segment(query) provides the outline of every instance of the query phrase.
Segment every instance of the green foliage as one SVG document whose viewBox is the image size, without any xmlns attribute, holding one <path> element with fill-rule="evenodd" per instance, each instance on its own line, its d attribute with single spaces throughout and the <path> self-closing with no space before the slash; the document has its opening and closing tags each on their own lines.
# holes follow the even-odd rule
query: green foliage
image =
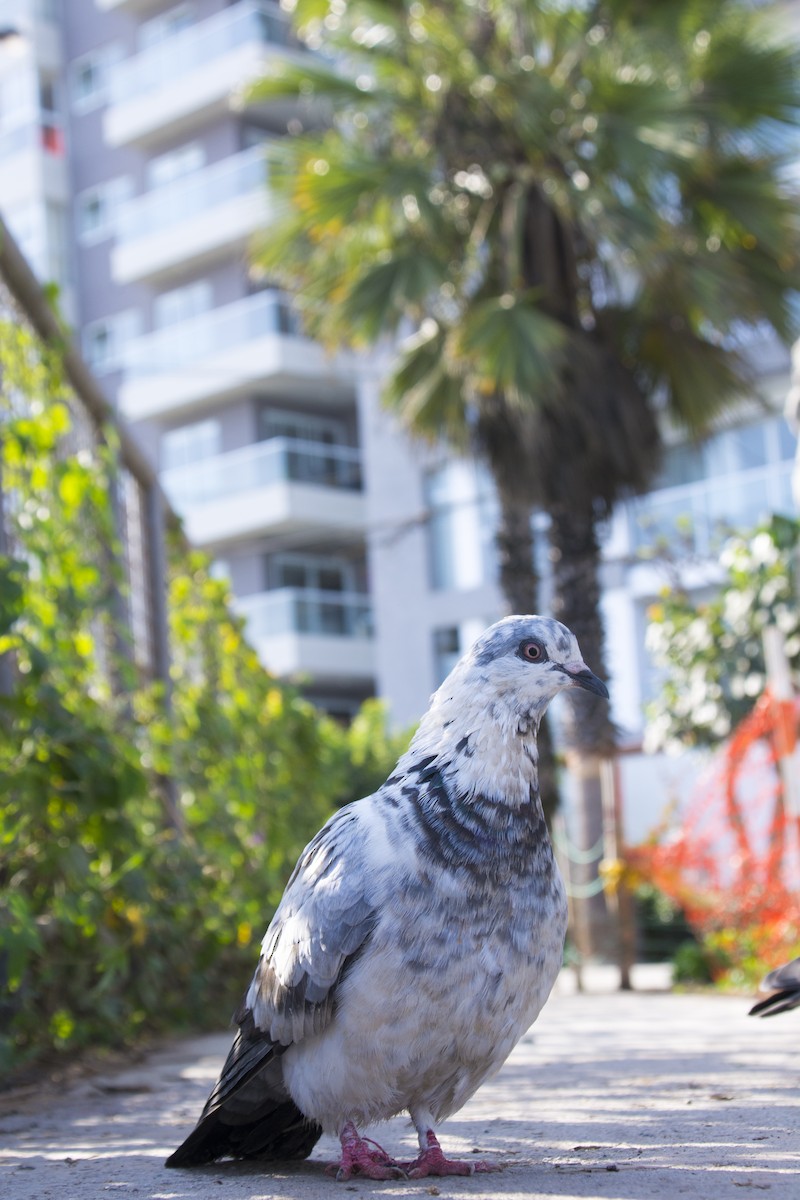
<svg viewBox="0 0 800 1200">
<path fill-rule="evenodd" d="M 695 940 L 687 940 L 678 947 L 673 957 L 673 984 L 712 984 L 714 977 L 714 967 L 710 961 L 707 949 Z"/>
<path fill-rule="evenodd" d="M 674 957 L 673 979 L 675 983 L 712 984 L 723 990 L 755 992 L 769 967 L 790 960 L 800 954 L 800 938 L 789 936 L 784 929 L 778 956 L 770 952 L 776 939 L 774 930 L 762 925 L 743 927 L 726 927 L 706 933 L 699 942 L 688 942 L 679 948 Z"/>
<path fill-rule="evenodd" d="M 405 742 L 387 735 L 383 710 L 373 702 L 346 731 L 264 670 L 230 607 L 226 586 L 213 578 L 203 555 L 188 553 L 179 539 L 170 546 L 169 616 L 173 659 L 170 704 L 162 689 L 140 679 L 126 651 L 126 631 L 117 618 L 125 601 L 110 495 L 113 484 L 114 446 L 83 429 L 55 357 L 45 352 L 25 327 L 0 321 L 2 477 L 11 552 L 0 558 L 0 679 L 12 681 L 0 698 L 0 1065 L 7 1068 L 53 1052 L 126 1041 L 145 1029 L 224 1023 L 237 1003 L 256 956 L 257 944 L 302 846 L 335 806 L 380 783 Z"/>
<path fill-rule="evenodd" d="M 264 271 L 296 292 L 310 332 L 331 345 L 371 343 L 402 325 L 435 324 L 442 333 L 413 358 L 418 402 L 426 368 L 425 403 L 406 404 L 396 378 L 386 392 L 410 427 L 424 436 L 453 432 L 457 393 L 464 433 L 504 395 L 510 400 L 511 440 L 534 419 L 585 409 L 595 461 L 581 466 L 562 486 L 567 498 L 588 487 L 590 500 L 611 503 L 626 485 L 640 486 L 651 467 L 641 423 L 629 414 L 656 390 L 682 424 L 699 433 L 725 405 L 753 388 L 746 358 L 735 351 L 743 325 L 766 321 L 787 341 L 798 331 L 792 297 L 800 281 L 797 199 L 787 168 L 796 154 L 792 134 L 800 119 L 797 45 L 783 35 L 772 11 L 739 1 L 676 0 L 649 6 L 615 0 L 593 3 L 528 0 L 430 0 L 401 2 L 298 0 L 292 6 L 298 31 L 312 49 L 326 47 L 343 70 L 309 59 L 276 65 L 253 92 L 258 99 L 293 98 L 311 130 L 274 147 L 269 183 L 276 214 L 258 255 Z M 524 447 L 544 503 L 566 470 L 558 456 L 558 478 L 548 480 L 549 440 L 528 434 Z M 628 422 L 606 420 L 615 405 L 628 410 Z M 318 129 L 323 113 L 331 113 L 330 128 Z M 446 414 L 438 432 L 432 413 Z"/>
<path fill-rule="evenodd" d="M 646 644 L 662 676 L 660 694 L 648 707 L 647 747 L 651 749 L 714 744 L 724 739 L 755 704 L 766 683 L 762 636 L 765 625 L 777 625 L 784 635 L 786 652 L 794 671 L 800 670 L 800 612 L 797 605 L 798 571 L 797 557 L 800 523 L 784 517 L 776 517 L 752 533 L 729 539 L 719 558 L 725 576 L 717 595 L 708 602 L 694 602 L 685 591 L 669 587 L 649 610 Z"/>
</svg>

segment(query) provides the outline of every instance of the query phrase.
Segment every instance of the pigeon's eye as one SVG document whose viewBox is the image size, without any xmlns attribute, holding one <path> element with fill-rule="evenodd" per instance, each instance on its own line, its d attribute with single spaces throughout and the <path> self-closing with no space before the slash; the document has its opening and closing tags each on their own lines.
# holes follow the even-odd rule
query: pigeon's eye
<svg viewBox="0 0 800 1200">
<path fill-rule="evenodd" d="M 538 641 L 532 640 L 528 640 L 521 643 L 519 649 L 519 655 L 524 661 L 535 663 L 541 662 L 546 660 L 547 656 L 543 646 Z"/>
</svg>

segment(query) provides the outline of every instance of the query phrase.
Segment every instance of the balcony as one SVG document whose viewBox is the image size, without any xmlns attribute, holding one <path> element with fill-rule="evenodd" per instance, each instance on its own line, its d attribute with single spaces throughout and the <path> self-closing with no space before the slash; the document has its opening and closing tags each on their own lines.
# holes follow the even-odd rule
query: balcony
<svg viewBox="0 0 800 1200">
<path fill-rule="evenodd" d="M 634 552 L 655 551 L 662 545 L 665 554 L 689 555 L 705 559 L 716 557 L 725 539 L 736 529 L 751 528 L 773 512 L 796 516 L 791 487 L 791 479 L 794 463 L 789 460 L 653 492 L 631 505 L 631 541 Z"/>
<path fill-rule="evenodd" d="M 223 11 L 167 37 L 151 47 L 119 63 L 112 71 L 110 82 L 110 100 L 104 127 L 107 142 L 114 147 L 133 144 L 146 146 L 151 140 L 177 135 L 228 111 L 247 85 L 264 74 L 272 57 L 303 54 L 302 47 L 294 40 L 288 16 L 274 3 L 242 0 Z"/>
<path fill-rule="evenodd" d="M 168 184 L 154 189 L 120 206 L 116 244 L 112 252 L 112 273 L 116 283 L 164 280 L 189 260 L 196 267 L 221 255 L 243 251 L 250 236 L 266 222 L 270 210 L 266 186 L 266 166 L 262 149 L 255 147 L 188 174 Z"/>
<path fill-rule="evenodd" d="M 326 682 L 368 680 L 374 675 L 371 605 L 367 596 L 359 593 L 342 593 L 303 588 L 283 588 L 239 598 L 235 602 L 236 610 L 246 619 L 248 636 L 266 665 L 280 676 L 312 675 L 316 681 Z"/>
<path fill-rule="evenodd" d="M 301 335 L 296 317 L 279 292 L 265 290 L 133 340 L 124 353 L 125 380 L 119 392 L 119 405 L 132 421 L 189 411 L 211 399 L 227 399 L 249 393 L 255 386 L 262 393 L 296 391 L 305 382 L 314 393 L 335 400 L 350 395 L 347 380 L 353 370 L 344 354 L 332 359 L 318 345 Z"/>
<path fill-rule="evenodd" d="M 177 510 L 184 516 L 187 537 L 196 545 L 210 548 L 234 540 L 260 535 L 294 533 L 311 528 L 345 537 L 362 537 L 365 526 L 365 511 L 359 451 L 354 448 L 317 443 L 293 438 L 274 438 L 162 473 L 161 482 Z"/>
</svg>

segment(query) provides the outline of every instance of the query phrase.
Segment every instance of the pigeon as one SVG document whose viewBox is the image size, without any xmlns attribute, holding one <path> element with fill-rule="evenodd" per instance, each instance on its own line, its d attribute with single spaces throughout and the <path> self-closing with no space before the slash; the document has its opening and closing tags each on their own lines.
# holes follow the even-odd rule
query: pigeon
<svg viewBox="0 0 800 1200">
<path fill-rule="evenodd" d="M 546 706 L 563 689 L 580 688 L 608 699 L 607 687 L 584 663 L 575 637 L 563 624 L 543 616 L 512 616 L 486 629 L 435 693 L 407 752 L 378 792 L 338 810 L 303 851 L 264 938 L 258 965 L 235 1019 L 239 1032 L 195 1128 L 166 1162 L 168 1167 L 188 1167 L 227 1157 L 272 1161 L 307 1157 L 323 1132 L 338 1136 L 342 1159 L 329 1167 L 342 1180 L 460 1175 L 499 1169 L 494 1162 L 447 1159 L 436 1136 L 437 1124 L 459 1109 L 500 1066 L 539 1014 L 560 970 L 567 922 L 566 892 L 553 855 L 537 787 L 537 730 Z M 362 1132 L 365 1127 L 408 1111 L 419 1136 L 419 1157 L 400 1163 Z"/>
<path fill-rule="evenodd" d="M 800 956 L 770 972 L 761 983 L 760 991 L 774 990 L 774 994 L 750 1008 L 749 1015 L 771 1016 L 800 1006 Z"/>
</svg>

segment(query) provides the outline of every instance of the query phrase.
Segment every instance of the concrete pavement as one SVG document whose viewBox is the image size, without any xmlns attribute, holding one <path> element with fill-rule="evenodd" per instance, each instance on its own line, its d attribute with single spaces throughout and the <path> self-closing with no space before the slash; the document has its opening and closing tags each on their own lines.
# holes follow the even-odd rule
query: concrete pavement
<svg viewBox="0 0 800 1200">
<path fill-rule="evenodd" d="M 749 1193 L 770 1191 L 782 1200 L 800 1199 L 800 1011 L 762 1021 L 747 1017 L 748 998 L 644 991 L 624 994 L 608 991 L 614 974 L 594 974 L 587 993 L 575 995 L 565 974 L 541 1016 L 500 1073 L 439 1131 L 446 1154 L 466 1156 L 479 1152 L 504 1164 L 503 1173 L 442 1180 L 337 1183 L 324 1174 L 324 1163 L 336 1155 L 337 1145 L 324 1138 L 308 1162 L 272 1168 L 230 1163 L 192 1171 L 167 1171 L 162 1162 L 193 1124 L 230 1043 L 229 1033 L 169 1043 L 136 1067 L 83 1079 L 59 1091 L 0 1094 L 0 1195 L 5 1200 L 93 1200 L 114 1196 L 153 1200 L 216 1198 L 220 1200 L 320 1200 L 338 1195 L 478 1197 L 602 1198 L 606 1200 L 645 1200 L 688 1195 L 710 1200 L 740 1200 Z M 398 1119 L 370 1132 L 397 1157 L 413 1158 L 416 1140 L 407 1120 Z M 636 984 L 660 982 L 661 977 L 639 972 Z"/>
</svg>

